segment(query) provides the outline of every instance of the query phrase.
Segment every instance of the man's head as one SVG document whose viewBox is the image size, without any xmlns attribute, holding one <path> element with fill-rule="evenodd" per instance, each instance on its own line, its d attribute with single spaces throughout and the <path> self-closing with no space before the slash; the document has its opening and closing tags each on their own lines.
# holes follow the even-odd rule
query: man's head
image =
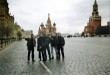
<svg viewBox="0 0 110 75">
<path fill-rule="evenodd" d="M 48 34 L 44 34 L 47 36 L 48 36 Z"/>
<path fill-rule="evenodd" d="M 62 33 L 58 32 L 58 36 L 61 36 L 61 34 Z"/>
<path fill-rule="evenodd" d="M 54 37 L 56 35 L 53 33 L 52 32 L 51 37 Z"/>
<path fill-rule="evenodd" d="M 34 38 L 34 36 L 35 35 L 31 34 L 31 38 Z"/>
<path fill-rule="evenodd" d="M 43 34 L 38 35 L 41 37 L 43 37 Z"/>
</svg>

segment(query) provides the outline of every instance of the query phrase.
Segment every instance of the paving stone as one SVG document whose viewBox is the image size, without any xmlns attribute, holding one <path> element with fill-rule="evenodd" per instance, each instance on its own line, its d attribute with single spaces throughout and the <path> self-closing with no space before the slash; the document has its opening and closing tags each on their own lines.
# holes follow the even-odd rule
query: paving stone
<svg viewBox="0 0 110 75">
<path fill-rule="evenodd" d="M 106 38 L 68 38 L 70 39 L 65 38 L 66 44 L 64 48 L 65 54 L 65 60 L 56 60 L 56 59 L 45 61 L 47 62 L 43 62 L 46 66 L 52 73 L 50 74 L 44 67 L 40 62 L 38 58 L 38 55 L 37 48 L 35 48 L 35 60 L 36 60 L 33 64 L 31 60 L 28 64 L 27 61 L 27 51 L 26 42 L 25 40 L 19 41 L 17 41 L 13 44 L 4 49 L 5 50 L 0 51 L 0 75 L 110 75 L 110 38 L 104 37 Z"/>
</svg>

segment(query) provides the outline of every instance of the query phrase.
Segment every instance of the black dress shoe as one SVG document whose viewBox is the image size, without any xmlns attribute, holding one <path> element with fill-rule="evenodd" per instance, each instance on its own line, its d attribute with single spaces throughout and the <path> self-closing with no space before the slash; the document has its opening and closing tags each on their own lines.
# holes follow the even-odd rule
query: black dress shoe
<svg viewBox="0 0 110 75">
<path fill-rule="evenodd" d="M 48 59 L 51 60 L 51 58 Z"/>
<path fill-rule="evenodd" d="M 35 62 L 35 60 L 32 60 L 32 62 Z"/>
<path fill-rule="evenodd" d="M 45 59 L 42 61 L 47 61 Z"/>
<path fill-rule="evenodd" d="M 27 63 L 31 62 L 29 61 L 28 59 Z"/>
<path fill-rule="evenodd" d="M 30 59 L 26 59 L 29 61 L 30 61 Z"/>
<path fill-rule="evenodd" d="M 53 59 L 54 59 L 54 57 L 50 58 Z"/>
</svg>

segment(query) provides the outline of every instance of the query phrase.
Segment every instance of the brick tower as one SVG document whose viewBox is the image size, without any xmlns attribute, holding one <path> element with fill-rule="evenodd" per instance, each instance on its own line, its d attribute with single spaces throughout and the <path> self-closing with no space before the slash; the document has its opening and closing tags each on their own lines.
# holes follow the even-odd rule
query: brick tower
<svg viewBox="0 0 110 75">
<path fill-rule="evenodd" d="M 92 16 L 90 16 L 89 21 L 87 24 L 87 26 L 85 26 L 84 31 L 85 36 L 90 36 L 94 35 L 95 31 L 97 27 L 101 26 L 101 16 L 99 16 L 98 7 L 97 1 L 95 0 L 94 2 L 93 9 Z"/>
</svg>

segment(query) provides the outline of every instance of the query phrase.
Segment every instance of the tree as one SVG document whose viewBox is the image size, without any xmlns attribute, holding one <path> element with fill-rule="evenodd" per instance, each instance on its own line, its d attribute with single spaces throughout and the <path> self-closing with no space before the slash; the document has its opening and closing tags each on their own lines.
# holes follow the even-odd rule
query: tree
<svg viewBox="0 0 110 75">
<path fill-rule="evenodd" d="M 17 33 L 17 35 L 18 39 L 22 39 L 22 34 L 19 30 Z"/>
<path fill-rule="evenodd" d="M 11 37 L 13 33 L 14 29 L 14 27 L 10 25 L 6 27 L 5 33 L 7 38 Z"/>
</svg>

